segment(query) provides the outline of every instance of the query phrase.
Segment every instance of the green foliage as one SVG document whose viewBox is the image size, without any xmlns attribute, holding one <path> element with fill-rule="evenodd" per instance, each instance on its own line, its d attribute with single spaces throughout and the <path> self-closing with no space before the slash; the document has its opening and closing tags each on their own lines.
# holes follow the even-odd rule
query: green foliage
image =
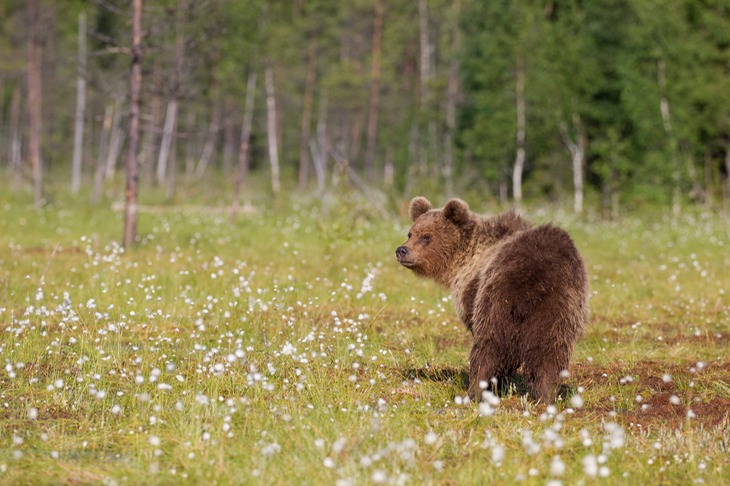
<svg viewBox="0 0 730 486">
<path fill-rule="evenodd" d="M 725 162 L 730 140 L 730 91 L 727 87 L 730 57 L 730 8 L 725 0 L 667 0 L 551 1 L 402 0 L 384 1 L 379 74 L 374 185 L 380 185 L 386 169 L 393 168 L 393 187 L 404 194 L 420 186 L 442 194 L 445 182 L 444 165 L 453 143 L 454 192 L 480 191 L 494 198 L 509 187 L 516 148 L 516 73 L 518 62 L 525 64 L 526 130 L 525 196 L 539 200 L 567 200 L 573 190 L 570 145 L 584 136 L 586 197 L 607 193 L 626 199 L 668 201 L 668 194 L 709 203 L 729 179 Z M 266 169 L 267 156 L 263 69 L 266 64 L 273 69 L 282 175 L 296 179 L 301 154 L 308 154 L 319 125 L 330 150 L 336 151 L 358 171 L 362 169 L 370 114 L 376 1 L 145 0 L 142 112 L 142 162 L 152 166 L 164 121 L 165 102 L 173 93 L 179 102 L 179 119 L 173 153 L 186 171 L 178 170 L 178 181 L 188 176 L 209 138 L 214 146 L 211 166 L 229 171 L 239 140 L 246 81 L 251 71 L 259 74 L 251 141 L 250 167 L 257 173 Z M 124 98 L 128 89 L 129 1 L 40 0 L 43 8 L 43 168 L 66 167 L 72 150 L 79 12 L 87 13 L 88 47 L 84 181 L 88 184 L 105 145 L 104 111 Z M 25 3 L 17 0 L 0 0 L 0 147 L 24 138 L 26 40 Z M 458 103 L 454 133 L 448 133 L 454 99 Z M 7 167 L 10 149 L 0 151 L 0 165 Z M 210 123 L 214 113 L 222 113 L 219 124 Z M 459 66 L 455 80 L 451 80 L 454 61 Z M 13 97 L 22 101 L 12 115 Z"/>
</svg>

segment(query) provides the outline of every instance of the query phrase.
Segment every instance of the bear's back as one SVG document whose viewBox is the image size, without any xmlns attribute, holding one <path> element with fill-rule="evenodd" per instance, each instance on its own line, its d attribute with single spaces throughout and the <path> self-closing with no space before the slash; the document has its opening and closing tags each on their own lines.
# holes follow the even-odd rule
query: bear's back
<svg viewBox="0 0 730 486">
<path fill-rule="evenodd" d="M 524 344 L 534 341 L 528 348 L 549 336 L 556 340 L 572 340 L 582 333 L 587 320 L 588 281 L 584 263 L 570 236 L 562 229 L 549 225 L 544 225 L 513 234 L 500 245 L 489 265 L 483 274 L 481 298 L 492 303 L 495 311 L 503 316 L 500 320 L 510 322 Z"/>
<path fill-rule="evenodd" d="M 587 277 L 584 263 L 570 236 L 563 230 L 551 225 L 544 225 L 513 234 L 503 241 L 498 247 L 489 265 L 490 269 L 487 273 L 492 275 L 491 279 L 498 279 L 502 291 L 518 297 L 535 297 L 556 292 L 575 291 L 584 291 L 587 284 Z"/>
</svg>

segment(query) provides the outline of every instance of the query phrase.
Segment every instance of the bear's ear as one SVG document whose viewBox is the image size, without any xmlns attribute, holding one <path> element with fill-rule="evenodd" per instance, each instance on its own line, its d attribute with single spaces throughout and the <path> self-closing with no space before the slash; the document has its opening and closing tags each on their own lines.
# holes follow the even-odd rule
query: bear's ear
<svg viewBox="0 0 730 486">
<path fill-rule="evenodd" d="M 470 211 L 468 205 L 463 200 L 457 199 L 452 199 L 448 201 L 443 210 L 445 218 L 458 226 L 462 226 L 470 221 Z"/>
<path fill-rule="evenodd" d="M 414 198 L 410 203 L 409 208 L 409 214 L 413 222 L 414 222 L 422 215 L 431 209 L 432 209 L 431 203 L 424 197 L 419 197 Z"/>
</svg>

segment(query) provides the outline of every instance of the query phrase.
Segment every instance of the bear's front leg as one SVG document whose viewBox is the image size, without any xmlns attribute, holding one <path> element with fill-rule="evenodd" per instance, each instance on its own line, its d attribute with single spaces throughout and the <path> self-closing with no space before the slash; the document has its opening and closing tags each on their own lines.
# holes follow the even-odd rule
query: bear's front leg
<svg viewBox="0 0 730 486">
<path fill-rule="evenodd" d="M 470 366 L 468 396 L 473 401 L 481 401 L 481 394 L 484 389 L 492 389 L 496 394 L 496 388 L 492 382 L 492 378 L 499 378 L 503 365 L 499 352 L 499 348 L 495 344 L 488 340 L 475 340 L 470 353 Z"/>
</svg>

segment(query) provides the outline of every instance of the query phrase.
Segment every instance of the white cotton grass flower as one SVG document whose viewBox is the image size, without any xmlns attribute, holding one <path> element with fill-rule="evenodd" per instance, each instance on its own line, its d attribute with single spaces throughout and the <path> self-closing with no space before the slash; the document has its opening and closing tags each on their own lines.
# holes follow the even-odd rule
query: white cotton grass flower
<svg viewBox="0 0 730 486">
<path fill-rule="evenodd" d="M 605 424 L 604 428 L 608 434 L 608 439 L 607 446 L 611 449 L 618 449 L 624 447 L 626 440 L 626 436 L 623 428 L 619 425 L 613 422 L 609 422 Z"/>
<path fill-rule="evenodd" d="M 559 456 L 555 455 L 551 461 L 550 466 L 550 475 L 555 476 L 563 476 L 566 470 L 566 466 Z"/>
<path fill-rule="evenodd" d="M 523 429 L 522 434 L 522 443 L 526 453 L 531 456 L 537 454 L 540 450 L 540 445 L 533 440 L 532 434 L 531 430 Z"/>
<path fill-rule="evenodd" d="M 577 409 L 581 409 L 584 405 L 584 401 L 581 395 L 577 394 L 571 397 L 570 402 L 571 406 Z"/>
<path fill-rule="evenodd" d="M 589 454 L 582 459 L 584 473 L 591 477 L 595 477 L 598 473 L 598 463 L 596 458 L 593 454 Z"/>
<path fill-rule="evenodd" d="M 377 470 L 372 473 L 371 477 L 371 481 L 376 484 L 382 484 L 386 482 L 388 478 L 388 477 L 385 471 L 381 470 Z"/>
<path fill-rule="evenodd" d="M 424 442 L 428 445 L 430 445 L 435 444 L 438 439 L 438 435 L 434 432 L 433 431 L 429 431 L 425 436 L 424 438 Z"/>
<path fill-rule="evenodd" d="M 499 466 L 504 461 L 505 455 L 505 449 L 503 445 L 497 444 L 492 445 L 491 458 L 492 462 Z"/>
</svg>

